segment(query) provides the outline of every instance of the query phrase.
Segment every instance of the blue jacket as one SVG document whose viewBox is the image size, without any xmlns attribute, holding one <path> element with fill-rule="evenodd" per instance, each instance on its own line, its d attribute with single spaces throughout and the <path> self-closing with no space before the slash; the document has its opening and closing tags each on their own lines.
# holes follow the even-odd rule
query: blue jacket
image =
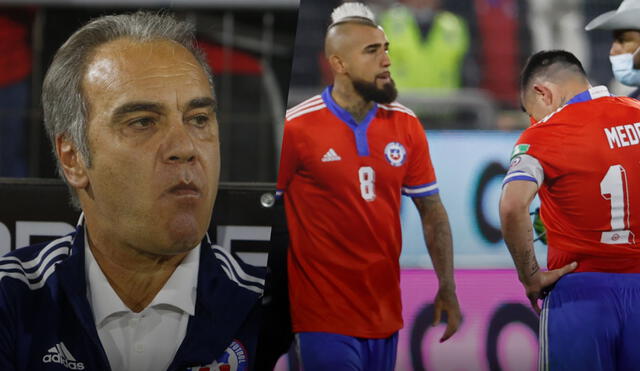
<svg viewBox="0 0 640 371">
<path fill-rule="evenodd" d="M 98 336 L 92 312 L 87 298 L 84 249 L 84 228 L 81 224 L 75 232 L 51 242 L 18 249 L 0 259 L 0 370 L 110 370 L 107 358 Z M 212 245 L 207 236 L 202 240 L 195 312 L 189 320 L 185 337 L 168 370 L 199 370 L 200 367 L 225 370 L 248 370 L 253 362 L 261 316 L 259 311 L 265 274 L 262 269 L 246 265 L 221 248 Z"/>
</svg>

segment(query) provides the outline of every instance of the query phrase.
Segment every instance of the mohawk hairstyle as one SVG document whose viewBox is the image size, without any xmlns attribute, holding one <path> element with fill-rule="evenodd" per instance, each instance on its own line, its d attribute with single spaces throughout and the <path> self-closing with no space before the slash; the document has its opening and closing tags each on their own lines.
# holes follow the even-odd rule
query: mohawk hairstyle
<svg viewBox="0 0 640 371">
<path fill-rule="evenodd" d="M 587 79 L 587 75 L 580 61 L 570 52 L 563 50 L 551 50 L 549 51 L 541 51 L 534 54 L 528 59 L 526 64 L 522 71 L 521 76 L 520 88 L 522 90 L 526 89 L 534 78 L 547 73 L 553 73 L 551 67 L 556 66 L 560 69 L 581 75 Z"/>
<path fill-rule="evenodd" d="M 379 27 L 375 20 L 375 15 L 367 6 L 362 3 L 356 2 L 347 2 L 333 9 L 331 16 L 331 23 L 328 28 L 329 29 L 340 24 L 353 22 L 368 25 L 374 27 Z"/>
</svg>

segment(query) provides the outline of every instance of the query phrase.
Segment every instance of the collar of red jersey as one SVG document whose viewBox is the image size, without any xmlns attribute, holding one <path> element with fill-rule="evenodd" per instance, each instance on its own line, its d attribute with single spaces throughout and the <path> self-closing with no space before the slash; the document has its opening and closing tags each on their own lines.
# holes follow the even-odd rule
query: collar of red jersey
<svg viewBox="0 0 640 371">
<path fill-rule="evenodd" d="M 611 95 L 608 90 L 606 86 L 600 85 L 601 86 L 596 86 L 589 89 L 578 94 L 569 100 L 566 104 L 567 105 L 574 103 L 578 103 L 587 101 Z"/>
<path fill-rule="evenodd" d="M 560 107 L 555 111 L 551 113 L 537 123 L 543 123 L 547 121 L 554 115 L 563 109 L 570 104 L 584 102 L 603 97 L 611 96 L 606 86 L 600 85 L 591 88 L 580 93 L 571 98 L 567 103 Z"/>
</svg>

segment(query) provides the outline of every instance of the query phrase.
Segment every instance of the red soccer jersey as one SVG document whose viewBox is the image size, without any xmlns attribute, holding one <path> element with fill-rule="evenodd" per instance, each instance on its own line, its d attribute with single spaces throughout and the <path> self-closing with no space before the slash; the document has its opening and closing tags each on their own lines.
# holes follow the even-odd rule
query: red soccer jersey
<svg viewBox="0 0 640 371">
<path fill-rule="evenodd" d="M 290 238 L 288 261 L 289 289 L 294 332 L 329 332 L 359 337 L 378 338 L 388 337 L 402 327 L 399 275 L 399 256 L 401 251 L 400 204 L 401 192 L 414 197 L 430 195 L 438 192 L 424 131 L 419 121 L 409 109 L 397 103 L 374 106 L 360 125 L 331 99 L 331 86 L 320 96 L 313 97 L 288 111 L 285 125 L 277 192 L 284 195 Z"/>
<path fill-rule="evenodd" d="M 548 269 L 557 269 L 573 261 L 578 261 L 577 272 L 599 272 L 640 273 L 640 175 L 640 101 L 625 97 L 610 97 L 604 87 L 595 87 L 573 98 L 570 103 L 548 118 L 526 129 L 518 140 L 514 154 L 527 154 L 538 160 L 544 172 L 544 180 L 539 190 L 541 205 L 541 216 L 547 230 L 548 242 Z M 606 95 L 592 100 L 592 95 Z"/>
</svg>

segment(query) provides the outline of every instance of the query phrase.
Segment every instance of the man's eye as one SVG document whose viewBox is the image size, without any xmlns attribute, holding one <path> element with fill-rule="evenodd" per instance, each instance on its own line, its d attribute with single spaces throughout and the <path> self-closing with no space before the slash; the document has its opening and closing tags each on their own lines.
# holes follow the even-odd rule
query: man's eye
<svg viewBox="0 0 640 371">
<path fill-rule="evenodd" d="M 151 118 L 139 118 L 129 123 L 129 126 L 138 129 L 144 129 L 152 126 L 156 122 Z"/>
<path fill-rule="evenodd" d="M 190 123 L 197 127 L 204 127 L 208 125 L 211 119 L 208 115 L 196 115 L 189 119 Z"/>
</svg>

